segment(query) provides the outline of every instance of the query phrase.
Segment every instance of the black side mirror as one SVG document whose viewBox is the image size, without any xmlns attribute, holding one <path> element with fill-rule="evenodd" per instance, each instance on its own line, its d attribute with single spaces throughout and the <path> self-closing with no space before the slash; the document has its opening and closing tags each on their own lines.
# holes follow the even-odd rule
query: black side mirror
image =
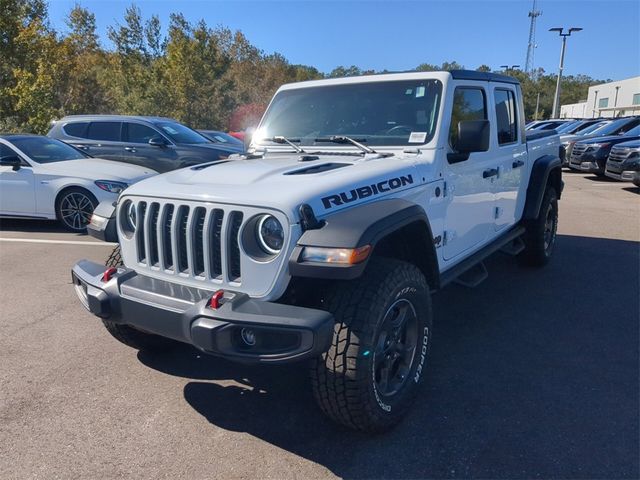
<svg viewBox="0 0 640 480">
<path fill-rule="evenodd" d="M 166 142 L 163 137 L 159 136 L 155 136 L 151 138 L 150 138 L 148 142 L 149 145 L 153 146 L 162 147 L 166 146 Z"/>
<path fill-rule="evenodd" d="M 7 156 L 0 158 L 0 166 L 8 166 L 12 167 L 12 170 L 16 171 L 20 169 L 22 164 L 21 160 L 18 156 L 14 155 L 10 156 Z"/>
<path fill-rule="evenodd" d="M 451 164 L 469 159 L 469 153 L 486 151 L 489 149 L 490 137 L 490 124 L 488 120 L 471 120 L 467 121 L 460 121 L 458 124 L 458 130 L 455 143 L 456 153 L 447 155 Z"/>
</svg>

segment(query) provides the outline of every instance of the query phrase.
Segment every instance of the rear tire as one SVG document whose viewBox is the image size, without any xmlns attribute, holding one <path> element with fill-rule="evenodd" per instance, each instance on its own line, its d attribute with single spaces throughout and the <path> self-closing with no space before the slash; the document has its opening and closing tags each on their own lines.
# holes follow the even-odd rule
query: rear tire
<svg viewBox="0 0 640 480">
<path fill-rule="evenodd" d="M 372 258 L 363 277 L 353 281 L 335 284 L 324 297 L 324 307 L 333 313 L 336 321 L 332 345 L 327 352 L 312 361 L 311 378 L 315 398 L 322 411 L 331 419 L 350 428 L 367 432 L 380 432 L 390 429 L 400 421 L 411 405 L 418 391 L 429 351 L 432 323 L 431 300 L 428 285 L 421 271 L 412 264 L 392 259 Z"/>
<path fill-rule="evenodd" d="M 531 266 L 544 266 L 549 262 L 555 245 L 558 221 L 558 200 L 556 191 L 551 185 L 547 185 L 539 212 L 538 218 L 530 221 L 525 224 L 526 231 L 523 237 L 525 248 L 519 256 L 523 264 Z"/>
</svg>

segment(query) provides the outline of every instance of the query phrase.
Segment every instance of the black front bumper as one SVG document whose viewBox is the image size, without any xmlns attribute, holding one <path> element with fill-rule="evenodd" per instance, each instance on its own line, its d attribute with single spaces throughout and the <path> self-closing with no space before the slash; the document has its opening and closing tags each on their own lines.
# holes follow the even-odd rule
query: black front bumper
<svg viewBox="0 0 640 480">
<path fill-rule="evenodd" d="M 72 279 L 77 295 L 85 307 L 96 316 L 113 322 L 130 326 L 140 330 L 190 344 L 207 353 L 238 361 L 253 363 L 283 363 L 300 360 L 320 355 L 328 349 L 333 336 L 334 320 L 330 313 L 320 310 L 255 300 L 243 293 L 225 291 L 219 307 L 215 309 L 210 306 L 212 291 L 188 287 L 141 275 L 132 270 L 121 268 L 109 281 L 103 281 L 104 266 L 83 259 L 72 268 Z"/>
</svg>

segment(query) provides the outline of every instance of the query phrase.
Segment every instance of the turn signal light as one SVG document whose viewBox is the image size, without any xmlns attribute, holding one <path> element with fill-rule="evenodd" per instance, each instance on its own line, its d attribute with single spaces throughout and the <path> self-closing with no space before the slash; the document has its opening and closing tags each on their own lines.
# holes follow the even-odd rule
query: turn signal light
<svg viewBox="0 0 640 480">
<path fill-rule="evenodd" d="M 333 263 L 338 264 L 357 264 L 365 261 L 368 257 L 372 250 L 370 245 L 367 245 L 353 249 L 345 248 L 312 247 L 308 246 L 304 247 L 301 258 L 303 262 Z"/>
</svg>

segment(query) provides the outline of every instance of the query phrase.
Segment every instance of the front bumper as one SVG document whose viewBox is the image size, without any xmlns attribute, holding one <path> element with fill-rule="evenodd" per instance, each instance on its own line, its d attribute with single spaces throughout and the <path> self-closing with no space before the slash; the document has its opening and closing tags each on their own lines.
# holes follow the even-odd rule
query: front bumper
<svg viewBox="0 0 640 480">
<path fill-rule="evenodd" d="M 72 268 L 72 280 L 78 297 L 87 310 L 99 317 L 113 322 L 130 326 L 140 330 L 190 344 L 207 353 L 246 363 L 285 363 L 318 356 L 329 348 L 333 336 L 334 320 L 330 313 L 320 310 L 254 300 L 244 293 L 225 291 L 220 306 L 216 309 L 210 307 L 211 291 L 188 287 L 141 275 L 132 270 L 122 268 L 109 280 L 103 281 L 104 266 L 83 259 Z"/>
<path fill-rule="evenodd" d="M 633 181 L 634 176 L 637 172 L 632 170 L 627 171 L 615 172 L 608 169 L 604 171 L 606 176 L 620 181 L 626 181 L 630 182 Z"/>
</svg>

